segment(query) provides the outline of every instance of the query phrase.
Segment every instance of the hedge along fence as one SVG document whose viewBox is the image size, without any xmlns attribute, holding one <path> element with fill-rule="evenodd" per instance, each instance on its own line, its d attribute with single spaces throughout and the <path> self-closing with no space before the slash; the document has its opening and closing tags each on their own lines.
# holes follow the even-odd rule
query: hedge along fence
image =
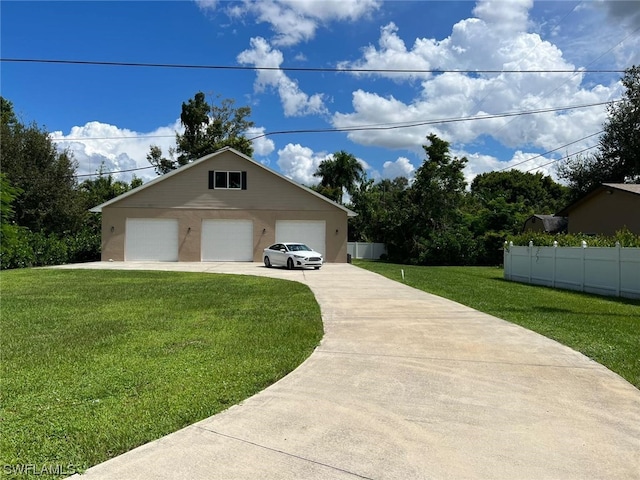
<svg viewBox="0 0 640 480">
<path fill-rule="evenodd" d="M 575 290 L 603 295 L 617 296 L 629 298 L 640 298 L 640 247 L 623 248 L 619 242 L 613 247 L 589 247 L 583 239 L 581 247 L 561 247 L 556 240 L 553 246 L 535 246 L 531 240 L 528 246 L 514 246 L 512 242 L 505 242 L 504 257 L 504 278 L 508 280 L 557 288 Z"/>
</svg>

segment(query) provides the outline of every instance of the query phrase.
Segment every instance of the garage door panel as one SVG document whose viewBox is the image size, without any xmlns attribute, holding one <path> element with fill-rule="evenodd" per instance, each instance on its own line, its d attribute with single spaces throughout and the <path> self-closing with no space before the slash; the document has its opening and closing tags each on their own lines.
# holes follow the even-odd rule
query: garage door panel
<svg viewBox="0 0 640 480">
<path fill-rule="evenodd" d="M 304 243 L 314 250 L 325 255 L 326 221 L 283 220 L 276 221 L 276 242 L 299 242 Z"/>
<path fill-rule="evenodd" d="M 178 219 L 139 218 L 126 218 L 125 243 L 125 261 L 178 261 Z"/>
<path fill-rule="evenodd" d="M 203 220 L 202 226 L 201 249 L 201 257 L 202 261 L 253 261 L 253 222 L 248 220 L 215 219 L 213 220 Z"/>
</svg>

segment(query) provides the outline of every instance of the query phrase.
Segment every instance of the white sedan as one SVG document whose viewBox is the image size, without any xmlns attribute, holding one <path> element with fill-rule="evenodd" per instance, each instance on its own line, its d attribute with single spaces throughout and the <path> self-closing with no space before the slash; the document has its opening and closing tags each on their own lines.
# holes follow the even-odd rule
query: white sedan
<svg viewBox="0 0 640 480">
<path fill-rule="evenodd" d="M 318 269 L 322 266 L 323 262 L 322 254 L 314 251 L 306 245 L 301 243 L 285 242 L 274 244 L 264 250 L 264 263 L 267 268 L 274 266 L 286 266 L 289 270 L 298 267 L 311 267 Z"/>
</svg>

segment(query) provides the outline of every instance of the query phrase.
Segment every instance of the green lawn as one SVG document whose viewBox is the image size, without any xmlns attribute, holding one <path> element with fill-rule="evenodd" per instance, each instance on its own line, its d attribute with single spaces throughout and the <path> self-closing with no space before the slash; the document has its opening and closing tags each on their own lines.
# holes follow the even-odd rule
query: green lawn
<svg viewBox="0 0 640 480">
<path fill-rule="evenodd" d="M 503 270 L 493 267 L 422 267 L 358 260 L 354 260 L 355 265 L 381 274 L 393 280 L 402 281 L 401 270 L 405 273 L 405 283 L 418 289 L 444 297 L 525 327 L 560 342 L 584 354 L 619 374 L 640 389 L 640 300 L 621 299 L 509 282 L 503 279 Z"/>
<path fill-rule="evenodd" d="M 1 275 L 0 366 L 0 467 L 5 475 L 12 476 L 17 465 L 32 465 L 32 470 L 49 472 L 64 465 L 65 473 L 86 468 L 232 406 L 283 377 L 308 357 L 323 336 L 320 310 L 310 290 L 301 283 L 256 277 L 187 273 L 78 270 L 29 270 L 4 271 Z"/>
</svg>

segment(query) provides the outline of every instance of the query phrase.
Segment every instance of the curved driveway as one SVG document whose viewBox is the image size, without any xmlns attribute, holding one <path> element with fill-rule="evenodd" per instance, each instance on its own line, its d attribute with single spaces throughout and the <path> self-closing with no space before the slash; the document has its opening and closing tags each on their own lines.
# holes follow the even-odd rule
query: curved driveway
<svg viewBox="0 0 640 480">
<path fill-rule="evenodd" d="M 530 331 L 456 303 L 414 289 L 348 264 L 328 264 L 319 271 L 290 271 L 265 268 L 257 264 L 194 263 L 190 264 L 100 263 L 83 265 L 87 268 L 164 269 L 262 275 L 299 281 L 310 286 L 320 304 L 326 334 L 319 347 L 299 368 L 269 388 L 226 411 L 89 469 L 80 479 L 440 479 L 640 479 L 640 391 L 609 370 L 570 349 Z"/>
</svg>

